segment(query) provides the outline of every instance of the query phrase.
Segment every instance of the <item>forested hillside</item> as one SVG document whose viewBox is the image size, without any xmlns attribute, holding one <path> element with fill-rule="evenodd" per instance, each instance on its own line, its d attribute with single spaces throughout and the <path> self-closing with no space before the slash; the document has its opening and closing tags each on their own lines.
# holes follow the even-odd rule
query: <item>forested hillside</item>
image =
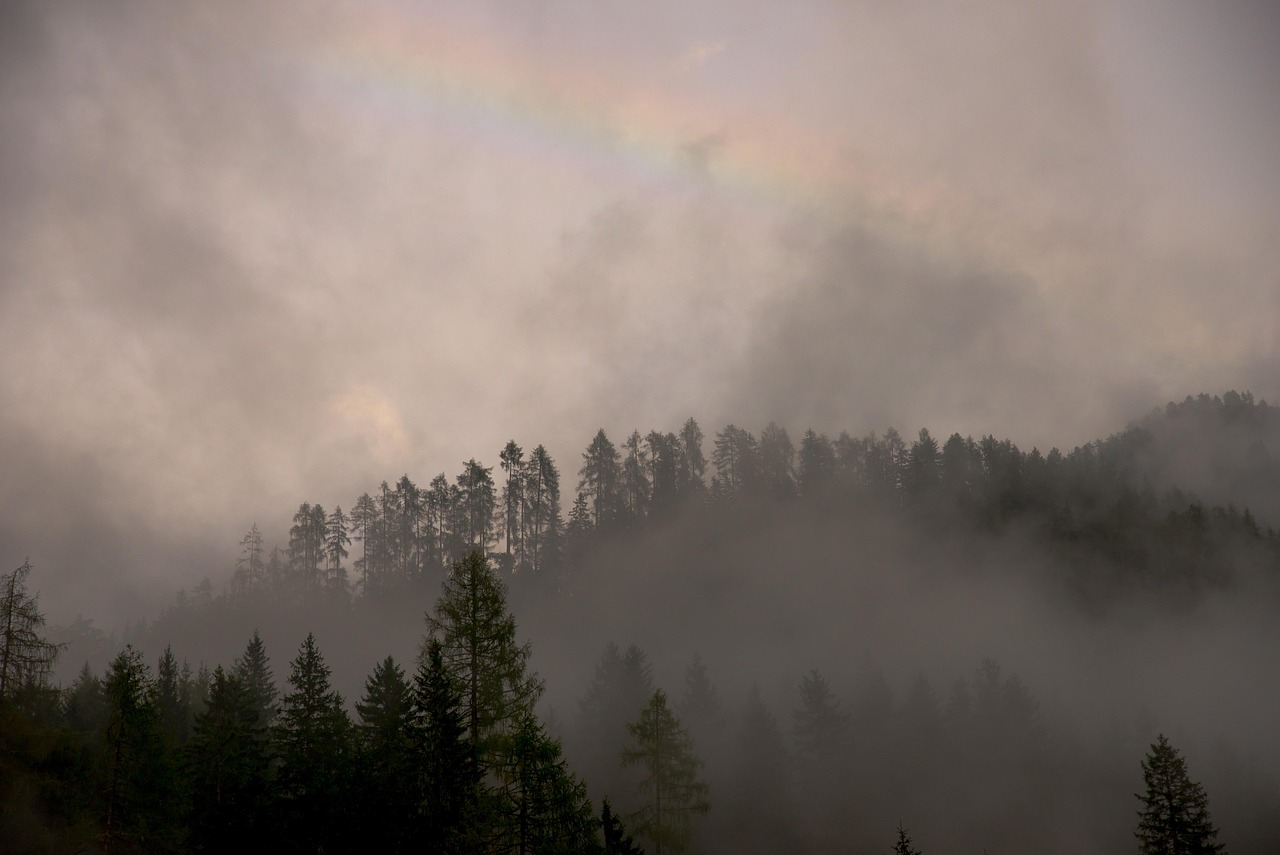
<svg viewBox="0 0 1280 855">
<path fill-rule="evenodd" d="M 514 441 L 464 463 L 458 475 L 399 476 L 339 503 L 302 497 L 289 531 L 228 535 L 228 575 L 180 593 L 163 613 L 109 637 L 87 620 L 43 632 L 64 647 L 50 689 L 40 672 L 21 704 L 6 706 L 6 833 L 28 851 L 64 851 L 91 839 L 120 851 L 187 851 L 269 839 L 284 851 L 582 851 L 625 851 L 626 833 L 649 852 L 885 852 L 901 822 L 923 852 L 1132 852 L 1144 754 L 1163 730 L 1187 751 L 1230 852 L 1273 852 L 1280 843 L 1280 747 L 1270 727 L 1280 706 L 1273 665 L 1280 611 L 1280 418 L 1269 404 L 1233 392 L 1175 403 L 1116 434 L 1069 451 L 1026 449 L 994 436 L 790 433 L 773 423 L 754 433 L 731 424 L 707 436 L 696 421 L 613 439 L 601 428 L 568 466 Z M 217 751 L 239 739 L 234 769 Z M 223 773 L 238 790 L 208 790 Z M 488 611 L 477 635 L 473 605 Z"/>
</svg>

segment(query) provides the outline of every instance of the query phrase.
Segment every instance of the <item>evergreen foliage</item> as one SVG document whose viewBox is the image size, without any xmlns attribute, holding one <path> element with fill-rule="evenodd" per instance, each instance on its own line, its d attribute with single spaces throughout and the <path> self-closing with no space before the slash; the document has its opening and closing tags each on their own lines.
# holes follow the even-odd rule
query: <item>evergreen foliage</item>
<svg viewBox="0 0 1280 855">
<path fill-rule="evenodd" d="M 1189 778 L 1185 760 L 1161 733 L 1142 762 L 1146 792 L 1136 796 L 1142 804 L 1136 835 L 1143 855 L 1211 855 L 1224 849 L 1224 845 L 1216 842 L 1218 832 L 1209 815 L 1207 794 L 1202 786 Z"/>
<path fill-rule="evenodd" d="M 284 816 L 283 847 L 290 851 L 316 851 L 333 847 L 340 842 L 346 819 L 345 805 L 351 766 L 351 726 L 340 695 L 329 686 L 330 671 L 318 649 L 313 635 L 308 634 L 291 666 L 289 682 L 292 689 L 283 696 L 280 714 L 274 729 L 274 739 L 279 762 L 278 791 Z"/>
</svg>

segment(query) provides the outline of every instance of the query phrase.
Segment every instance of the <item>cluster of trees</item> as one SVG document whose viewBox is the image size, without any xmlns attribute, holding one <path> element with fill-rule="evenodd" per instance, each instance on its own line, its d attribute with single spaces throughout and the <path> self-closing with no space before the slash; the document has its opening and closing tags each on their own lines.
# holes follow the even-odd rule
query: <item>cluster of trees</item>
<svg viewBox="0 0 1280 855">
<path fill-rule="evenodd" d="M 918 524 L 996 534 L 1017 525 L 1054 546 L 1086 596 L 1104 597 L 1127 585 L 1197 588 L 1229 582 L 1236 564 L 1268 567 L 1280 553 L 1280 533 L 1234 505 L 1209 507 L 1173 486 L 1157 488 L 1150 469 L 1152 432 L 1141 426 L 1070 451 L 1023 452 L 1008 440 L 951 436 L 941 443 L 924 428 L 909 442 L 893 429 L 856 438 L 844 431 L 834 438 L 808 429 L 796 445 L 786 430 L 771 422 L 757 435 L 731 423 L 714 435 L 710 461 L 704 456 L 702 428 L 690 417 L 678 433 L 633 431 L 619 448 L 601 428 L 583 451 L 576 492 L 563 518 L 559 468 L 541 444 L 528 455 L 513 439 L 499 452 L 500 476 L 473 458 L 451 482 L 442 472 L 421 488 L 406 475 L 358 498 L 348 511 L 305 502 L 298 507 L 285 548 L 268 547 L 256 524 L 244 537 L 229 593 L 306 604 L 397 592 L 410 585 L 433 592 L 454 562 L 475 549 L 491 556 L 503 571 L 554 589 L 574 574 L 593 547 L 671 521 L 678 513 L 751 512 L 793 504 L 819 516 L 898 513 Z M 1263 419 L 1273 410 L 1230 392 L 1225 401 L 1195 402 L 1196 412 L 1215 405 L 1223 417 Z M 1186 419 L 1186 405 L 1171 405 L 1167 419 Z"/>
<path fill-rule="evenodd" d="M 224 851 L 269 847 L 276 851 L 641 853 L 605 795 L 598 818 L 587 790 L 535 709 L 543 683 L 528 667 L 529 644 L 519 645 L 501 579 L 478 551 L 455 564 L 433 613 L 412 678 L 389 656 L 374 668 L 352 717 L 311 634 L 292 660 L 285 693 L 279 693 L 263 643 L 257 632 L 231 666 L 194 673 L 166 648 L 153 674 L 138 650 L 126 645 L 99 679 L 87 667 L 66 691 L 49 687 L 47 662 L 57 651 L 40 635 L 40 611 L 25 587 L 29 564 L 2 578 L 4 627 L 21 628 L 0 636 L 0 662 L 17 663 L 0 709 L 3 744 L 0 835 L 11 852 L 65 851 L 95 844 L 104 852 Z M 895 807 L 874 798 L 895 783 L 878 775 L 873 788 L 861 790 L 846 778 L 876 752 L 931 798 L 944 799 L 914 763 L 970 762 L 969 787 L 994 787 L 993 764 L 1037 762 L 1036 702 L 1016 677 L 1002 678 L 998 664 L 985 661 L 971 682 L 958 681 L 944 712 L 922 677 L 899 715 L 914 718 L 909 741 L 895 742 L 887 688 L 877 685 L 848 711 L 817 670 L 802 676 L 789 742 L 754 688 L 747 698 L 738 732 L 731 737 L 723 704 L 699 659 L 689 667 L 679 716 L 653 682 L 643 651 L 608 645 L 582 704 L 586 766 L 598 769 L 604 790 L 623 782 L 629 826 L 658 854 L 698 848 L 735 852 L 833 851 L 855 838 L 859 815 L 881 819 Z M 1141 764 L 1145 784 L 1135 835 L 1144 854 L 1221 852 L 1204 788 L 1190 778 L 1182 755 L 1160 734 Z M 726 817 L 695 834 L 694 818 L 710 813 L 709 789 L 692 732 L 714 756 Z M 924 757 L 920 736 L 953 741 L 947 756 Z M 901 823 L 893 852 L 920 855 Z M 1008 820 L 1035 805 L 1011 804 Z M 1035 836 L 1014 829 L 1024 843 Z"/>
</svg>

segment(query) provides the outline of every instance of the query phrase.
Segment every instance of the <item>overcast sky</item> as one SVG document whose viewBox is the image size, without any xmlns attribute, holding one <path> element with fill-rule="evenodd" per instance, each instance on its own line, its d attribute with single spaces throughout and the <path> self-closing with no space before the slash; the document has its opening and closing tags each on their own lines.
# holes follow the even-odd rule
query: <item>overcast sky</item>
<svg viewBox="0 0 1280 855">
<path fill-rule="evenodd" d="M 756 431 L 771 419 L 793 430 L 997 433 L 1025 446 L 1069 448 L 1115 430 L 1166 400 L 1236 388 L 1280 400 L 1280 14 L 1264 2 L 997 3 L 721 2 L 173 2 L 168 0 L 4 3 L 0 11 L 0 539 L 6 570 L 30 555 L 51 616 L 143 617 L 180 587 L 229 570 L 239 539 L 255 520 L 276 543 L 301 500 L 342 505 L 405 472 L 421 482 L 474 456 L 492 466 L 504 441 L 548 445 L 572 491 L 582 449 L 601 425 L 619 441 L 633 428 L 674 430 L 692 414 L 710 436 L 729 420 Z"/>
</svg>

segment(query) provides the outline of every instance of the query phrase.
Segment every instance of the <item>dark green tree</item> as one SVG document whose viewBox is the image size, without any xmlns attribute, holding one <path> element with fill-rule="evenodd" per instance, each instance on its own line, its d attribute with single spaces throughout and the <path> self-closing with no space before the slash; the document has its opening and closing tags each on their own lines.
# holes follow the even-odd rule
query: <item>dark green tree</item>
<svg viewBox="0 0 1280 855">
<path fill-rule="evenodd" d="M 252 637 L 242 655 L 235 660 L 233 670 L 234 674 L 241 682 L 254 708 L 263 727 L 269 728 L 274 724 L 279 711 L 278 702 L 279 693 L 260 633 L 255 629 Z"/>
<path fill-rule="evenodd" d="M 284 695 L 274 734 L 279 763 L 278 792 L 282 801 L 284 848 L 289 851 L 318 851 L 334 847 L 340 843 L 345 822 L 344 808 L 351 768 L 351 726 L 340 695 L 330 687 L 330 671 L 317 648 L 313 634 L 308 634 L 291 666 L 289 681 L 292 690 Z"/>
<path fill-rule="evenodd" d="M 1142 804 L 1135 836 L 1139 839 L 1140 851 L 1146 855 L 1211 855 L 1224 849 L 1224 845 L 1216 842 L 1218 832 L 1209 815 L 1207 794 L 1202 786 L 1189 778 L 1185 760 L 1161 733 L 1142 762 L 1146 793 L 1135 795 Z"/>
<path fill-rule="evenodd" d="M 461 689 L 453 680 L 444 662 L 442 646 L 438 640 L 430 639 L 415 676 L 413 699 L 417 797 L 413 841 L 420 850 L 439 853 L 462 853 L 472 851 L 478 846 L 479 835 L 475 826 L 476 812 L 475 800 L 481 781 L 477 757 L 467 737 L 466 715 Z"/>
<path fill-rule="evenodd" d="M 105 751 L 102 796 L 102 847 L 104 852 L 122 851 L 171 852 L 177 845 L 173 798 L 174 780 L 172 763 L 163 738 L 153 678 L 139 651 L 127 646 L 111 663 L 102 682 L 107 713 L 103 737 Z"/>
<path fill-rule="evenodd" d="M 366 681 L 364 697 L 355 705 L 359 716 L 360 754 L 359 792 L 361 823 L 365 830 L 360 841 L 371 850 L 391 853 L 405 851 L 408 845 L 418 804 L 414 750 L 416 742 L 414 727 L 413 692 L 402 670 L 392 657 L 387 657 Z"/>
<path fill-rule="evenodd" d="M 634 744 L 622 753 L 623 765 L 641 767 L 643 774 L 639 787 L 644 803 L 633 819 L 637 832 L 652 842 L 657 855 L 665 850 L 678 853 L 686 850 L 691 839 L 693 817 L 705 815 L 709 811 L 708 788 L 699 775 L 701 763 L 695 755 L 692 741 L 679 721 L 670 709 L 665 692 L 660 689 L 654 692 L 648 704 L 629 728 Z"/>
<path fill-rule="evenodd" d="M 621 819 L 613 813 L 611 806 L 607 798 L 602 799 L 601 828 L 604 844 L 604 850 L 603 855 L 644 855 L 643 849 L 637 845 L 622 823 Z"/>
<path fill-rule="evenodd" d="M 175 749 L 185 743 L 190 736 L 191 716 L 191 709 L 182 684 L 182 673 L 170 646 L 167 646 L 158 663 L 155 685 L 155 691 L 161 729 L 167 739 L 171 748 Z"/>
<path fill-rule="evenodd" d="M 269 805 L 268 762 L 266 731 L 256 700 L 240 678 L 218 666 L 212 674 L 207 708 L 195 717 L 192 737 L 183 750 L 183 764 L 190 800 L 188 823 L 191 843 L 197 850 L 219 852 L 250 849 L 262 840 Z"/>
<path fill-rule="evenodd" d="M 504 756 L 505 765 L 499 776 L 502 797 L 496 801 L 502 814 L 502 827 L 505 833 L 500 850 L 523 853 L 588 853 L 595 848 L 598 824 L 584 786 L 568 769 L 559 741 L 548 736 L 543 725 L 531 711 L 523 710 L 514 724 L 509 749 Z"/>
</svg>

